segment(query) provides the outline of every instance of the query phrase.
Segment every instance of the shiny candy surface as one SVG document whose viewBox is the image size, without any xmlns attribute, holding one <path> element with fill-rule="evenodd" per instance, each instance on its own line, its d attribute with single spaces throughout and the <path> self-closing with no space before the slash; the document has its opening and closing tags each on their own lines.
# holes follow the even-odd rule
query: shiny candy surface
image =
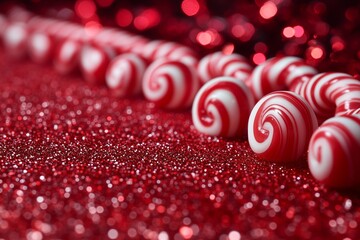
<svg viewBox="0 0 360 240">
<path fill-rule="evenodd" d="M 299 86 L 294 90 L 306 99 L 314 110 L 320 121 L 322 121 L 330 117 L 334 116 L 334 114 L 339 115 L 348 115 L 358 113 L 360 108 L 360 81 L 345 73 L 334 73 L 329 72 L 325 73 L 321 73 L 316 75 Z"/>
<path fill-rule="evenodd" d="M 170 109 L 181 109 L 189 107 L 192 103 L 199 86 L 199 81 L 196 73 L 195 68 L 179 61 L 162 59 L 159 59 L 150 65 L 145 72 L 142 87 L 143 93 L 146 99 L 154 103 L 160 107 Z"/>
<path fill-rule="evenodd" d="M 24 57 L 27 53 L 27 46 L 28 32 L 24 23 L 12 23 L 8 24 L 4 31 L 3 35 L 2 33 L 2 38 L 4 46 L 4 50 L 6 51 L 8 55 L 14 58 L 20 58 Z"/>
<path fill-rule="evenodd" d="M 308 146 L 309 141 L 312 134 L 318 125 L 315 114 L 308 103 L 300 96 L 294 93 L 287 91 L 279 91 L 269 94 L 262 98 L 255 106 L 251 112 L 249 119 L 248 130 L 248 138 L 251 149 L 263 159 L 279 162 L 289 162 L 299 160 L 304 154 Z"/>
<path fill-rule="evenodd" d="M 46 63 L 50 60 L 52 60 L 54 48 L 54 42 L 47 34 L 38 32 L 33 32 L 30 36 L 28 40 L 28 51 L 31 58 L 35 63 L 41 64 Z"/>
<path fill-rule="evenodd" d="M 65 40 L 58 44 L 57 48 L 56 48 L 53 61 L 55 70 L 61 74 L 67 74 L 73 72 L 79 65 L 80 58 L 79 57 L 81 48 L 81 44 L 78 42 L 74 40 L 68 39 L 69 40 Z"/>
<path fill-rule="evenodd" d="M 194 126 L 198 131 L 209 135 L 230 137 L 237 136 L 243 136 L 246 131 L 248 119 L 251 110 L 254 105 L 254 99 L 246 84 L 239 80 L 231 77 L 219 77 L 214 79 L 213 79 L 201 87 L 196 96 L 192 108 L 192 118 Z"/>
<path fill-rule="evenodd" d="M 146 60 L 136 54 L 129 53 L 120 55 L 113 59 L 109 65 L 106 74 L 106 83 L 109 88 L 119 97 L 132 96 L 140 93 L 142 84 L 143 76 L 147 66 Z"/>
<path fill-rule="evenodd" d="M 306 81 L 317 72 L 314 68 L 307 65 L 305 63 L 302 59 L 295 57 L 275 57 L 266 61 L 255 68 L 250 77 L 246 80 L 247 84 L 253 92 L 256 99 L 258 100 L 267 94 L 273 91 L 289 89 L 294 87 L 299 82 Z"/>
<path fill-rule="evenodd" d="M 101 85 L 105 83 L 105 76 L 106 70 L 110 61 L 109 55 L 101 48 L 93 46 L 88 45 L 84 45 L 81 50 L 80 55 L 80 68 L 83 76 L 85 80 L 92 84 L 98 85 L 99 84 Z"/>
<path fill-rule="evenodd" d="M 315 132 L 311 138 L 309 147 L 308 160 L 309 167 L 312 174 L 316 179 L 324 183 L 328 186 L 335 187 L 352 187 L 360 185 L 359 170 L 360 172 L 360 114 L 354 115 L 333 117 L 324 122 Z"/>
<path fill-rule="evenodd" d="M 214 78 L 222 76 L 227 76 L 234 77 L 242 81 L 244 81 L 250 74 L 252 70 L 252 67 L 246 59 L 246 58 L 239 54 L 225 54 L 221 52 L 215 52 L 205 56 L 201 59 L 197 68 L 198 74 L 202 83 L 204 83 Z"/>
</svg>

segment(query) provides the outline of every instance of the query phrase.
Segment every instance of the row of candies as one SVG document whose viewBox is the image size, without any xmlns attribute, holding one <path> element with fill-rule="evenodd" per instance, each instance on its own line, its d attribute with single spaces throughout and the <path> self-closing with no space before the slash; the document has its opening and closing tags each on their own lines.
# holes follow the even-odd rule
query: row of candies
<svg viewBox="0 0 360 240">
<path fill-rule="evenodd" d="M 0 16 L 0 36 L 5 49 L 9 55 L 18 58 L 28 55 L 36 63 L 53 62 L 55 69 L 62 74 L 67 74 L 79 68 L 85 80 L 93 84 L 106 84 L 110 90 L 120 97 L 126 97 L 141 94 L 149 101 L 153 102 L 159 107 L 171 110 L 184 109 L 192 106 L 192 118 L 194 126 L 198 131 L 208 135 L 230 137 L 247 135 L 250 146 L 262 159 L 283 162 L 300 160 L 307 152 L 307 159 L 310 171 L 315 178 L 329 186 L 338 187 L 355 187 L 360 185 L 360 180 L 356 175 L 360 168 L 360 87 L 360 81 L 347 74 L 334 72 L 318 73 L 316 69 L 308 65 L 300 58 L 288 56 L 280 56 L 272 58 L 253 68 L 246 58 L 237 53 L 229 54 L 214 52 L 201 58 L 190 48 L 174 42 L 159 40 L 152 40 L 114 28 L 92 29 L 68 22 L 36 16 L 24 10 L 17 9 L 6 16 Z"/>
</svg>

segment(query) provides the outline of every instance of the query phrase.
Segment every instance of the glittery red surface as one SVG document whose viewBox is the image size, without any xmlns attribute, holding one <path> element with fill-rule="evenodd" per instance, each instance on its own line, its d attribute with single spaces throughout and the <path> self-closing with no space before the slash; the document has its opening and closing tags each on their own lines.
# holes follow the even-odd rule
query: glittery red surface
<svg viewBox="0 0 360 240">
<path fill-rule="evenodd" d="M 132 99 L 119 99 L 112 96 L 105 87 L 88 86 L 78 75 L 61 77 L 49 66 L 39 66 L 28 61 L 11 62 L 0 53 L 0 239 L 205 239 L 360 239 L 360 194 L 356 192 L 341 192 L 323 187 L 312 178 L 305 163 L 294 166 L 284 166 L 260 161 L 251 151 L 246 140 L 208 137 L 196 132 L 192 124 L 189 112 L 166 112 L 158 109 L 140 97 Z"/>
</svg>

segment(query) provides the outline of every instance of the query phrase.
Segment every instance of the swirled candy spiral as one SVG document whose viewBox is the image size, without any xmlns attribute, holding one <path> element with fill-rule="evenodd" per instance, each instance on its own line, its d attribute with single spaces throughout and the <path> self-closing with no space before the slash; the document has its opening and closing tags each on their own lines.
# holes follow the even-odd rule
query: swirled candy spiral
<svg viewBox="0 0 360 240">
<path fill-rule="evenodd" d="M 305 82 L 295 90 L 298 93 L 306 99 L 314 110 L 320 121 L 326 120 L 330 117 L 334 116 L 334 112 L 337 115 L 347 115 L 359 113 L 360 105 L 360 81 L 345 73 L 320 73 L 311 78 L 310 80 Z"/>
<path fill-rule="evenodd" d="M 278 91 L 267 95 L 260 100 L 255 106 L 250 114 L 248 126 L 248 138 L 250 146 L 254 152 L 258 154 L 261 158 L 272 161 L 281 162 L 286 162 L 298 160 L 305 152 L 308 146 L 309 141 L 312 134 L 318 125 L 315 114 L 308 103 L 300 96 L 292 92 L 286 91 Z"/>
<path fill-rule="evenodd" d="M 360 168 L 360 114 L 354 115 L 333 117 L 325 121 L 314 133 L 310 140 L 308 156 L 308 164 L 311 172 L 314 178 L 322 182 L 328 186 L 335 187 L 352 187 L 360 185 L 360 180 L 359 176 Z"/>
<path fill-rule="evenodd" d="M 296 57 L 288 56 L 286 57 L 276 57 L 272 58 L 257 66 L 254 70 L 250 76 L 246 81 L 247 84 L 253 92 L 256 100 L 258 100 L 267 94 L 274 91 L 280 90 L 291 89 L 295 88 L 298 82 L 302 82 L 306 81 L 315 74 L 318 72 L 314 68 L 307 65 L 305 63 L 302 59 Z"/>
<path fill-rule="evenodd" d="M 194 126 L 198 131 L 209 135 L 230 137 L 243 135 L 246 131 L 248 119 L 252 108 L 254 105 L 254 98 L 244 82 L 243 82 L 231 77 L 218 77 L 208 82 L 202 86 L 196 95 L 192 108 L 192 118 Z"/>
<path fill-rule="evenodd" d="M 237 54 L 225 54 L 221 52 L 216 52 L 207 55 L 201 59 L 197 68 L 198 74 L 200 76 L 200 80 L 203 84 L 208 81 L 214 78 L 222 76 L 229 76 L 234 77 L 242 81 L 246 81 L 245 80 L 251 73 L 252 67 L 246 59 L 246 58 L 241 55 Z"/>
<path fill-rule="evenodd" d="M 170 109 L 178 109 L 185 108 L 190 106 L 199 87 L 199 82 L 194 67 L 179 61 L 163 59 L 159 59 L 151 64 L 145 71 L 142 86 L 143 93 L 146 99 L 154 103 L 160 107 Z"/>
<path fill-rule="evenodd" d="M 113 59 L 109 65 L 106 74 L 106 83 L 109 88 L 119 97 L 132 96 L 137 94 L 141 92 L 141 85 L 143 76 L 147 66 L 146 60 L 136 54 L 129 53 L 120 55 Z"/>
</svg>

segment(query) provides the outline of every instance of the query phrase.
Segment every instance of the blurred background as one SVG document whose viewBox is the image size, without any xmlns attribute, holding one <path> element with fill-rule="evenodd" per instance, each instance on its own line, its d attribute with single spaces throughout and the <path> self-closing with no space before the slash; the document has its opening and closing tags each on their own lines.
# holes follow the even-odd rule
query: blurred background
<svg viewBox="0 0 360 240">
<path fill-rule="evenodd" d="M 236 52 L 246 56 L 256 65 L 278 54 L 299 56 L 305 59 L 307 63 L 317 67 L 321 71 L 343 71 L 359 77 L 360 73 L 360 2 L 355 0 L 347 1 L 341 1 L 331 0 L 327 1 L 257 0 L 253 1 L 245 0 L 240 1 L 232 0 L 176 0 L 170 1 L 148 0 L 144 1 L 138 0 L 91 0 L 63 1 L 30 0 L 26 1 L 2 1 L 0 8 L 1 12 L 5 13 L 15 5 L 19 5 L 39 15 L 76 22 L 87 27 L 97 28 L 108 27 L 116 27 L 154 39 L 165 39 L 182 43 L 194 49 L 201 55 L 220 50 L 229 53 Z"/>
</svg>

